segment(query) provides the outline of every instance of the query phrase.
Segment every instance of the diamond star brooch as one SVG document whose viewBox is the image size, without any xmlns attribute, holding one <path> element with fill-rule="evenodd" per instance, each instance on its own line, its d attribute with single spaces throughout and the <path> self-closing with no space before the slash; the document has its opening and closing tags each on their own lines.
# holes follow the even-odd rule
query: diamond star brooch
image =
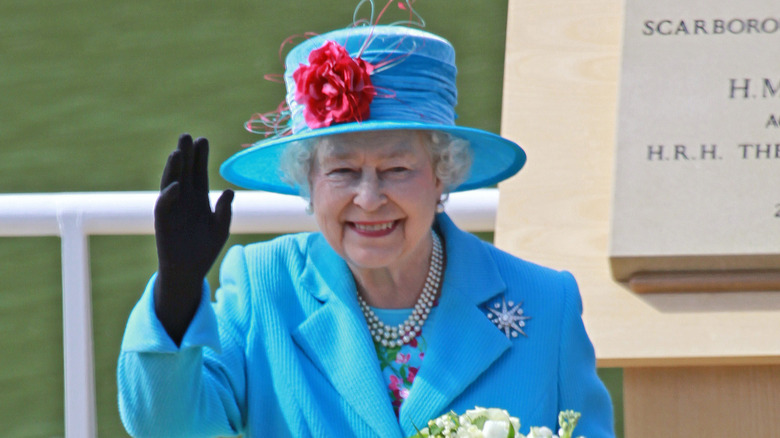
<svg viewBox="0 0 780 438">
<path fill-rule="evenodd" d="M 525 321 L 532 317 L 524 316 L 522 307 L 522 302 L 516 304 L 512 301 L 507 301 L 502 296 L 502 301 L 495 303 L 487 308 L 487 317 L 492 322 L 510 339 L 515 338 L 520 334 L 527 337 L 527 335 L 524 331 Z"/>
</svg>

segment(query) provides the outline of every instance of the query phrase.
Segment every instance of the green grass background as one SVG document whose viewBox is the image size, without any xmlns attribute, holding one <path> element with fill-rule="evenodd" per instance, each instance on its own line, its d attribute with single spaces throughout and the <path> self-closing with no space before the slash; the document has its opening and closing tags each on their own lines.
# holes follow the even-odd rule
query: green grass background
<svg viewBox="0 0 780 438">
<path fill-rule="evenodd" d="M 243 130 L 242 124 L 252 113 L 272 110 L 284 96 L 281 85 L 262 80 L 265 73 L 281 73 L 278 50 L 285 37 L 310 31 L 321 32 L 350 24 L 356 1 L 267 1 L 223 0 L 101 2 L 82 0 L 5 0 L 0 3 L 0 193 L 90 191 L 156 190 L 164 162 L 182 131 L 209 138 L 212 146 L 210 168 L 214 190 L 230 187 L 216 174 L 220 162 L 258 137 Z M 64 435 L 61 275 L 59 238 L 51 237 L 0 239 L 0 435 L 11 437 L 51 437 Z M 115 366 L 125 320 L 156 263 L 154 240 L 152 236 L 103 236 L 90 238 L 93 297 L 93 318 L 99 437 L 126 437 L 117 413 Z M 507 1 L 421 0 L 415 5 L 431 30 L 453 41 L 459 58 L 459 123 L 499 133 Z M 618 432 L 622 437 L 622 374 L 620 369 L 599 370 L 617 405 Z M 269 236 L 233 236 L 229 244 L 263 239 Z M 216 286 L 214 271 L 209 280 Z"/>
</svg>

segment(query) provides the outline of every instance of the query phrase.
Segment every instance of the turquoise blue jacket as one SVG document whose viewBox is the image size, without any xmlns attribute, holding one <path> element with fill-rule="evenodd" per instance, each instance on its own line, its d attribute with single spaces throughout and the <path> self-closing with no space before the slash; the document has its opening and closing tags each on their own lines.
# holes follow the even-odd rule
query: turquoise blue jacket
<svg viewBox="0 0 780 438">
<path fill-rule="evenodd" d="M 221 267 L 220 287 L 212 304 L 206 284 L 200 306 L 179 348 L 167 335 L 153 311 L 152 279 L 129 319 L 118 363 L 119 404 L 122 420 L 131 435 L 167 437 L 189 436 L 302 437 L 406 437 L 435 417 L 451 410 L 461 413 L 476 406 L 504 408 L 521 419 L 523 434 L 529 427 L 546 425 L 555 431 L 558 411 L 571 408 L 584 414 L 576 432 L 589 438 L 613 437 L 613 417 L 609 395 L 596 374 L 594 352 L 581 319 L 581 300 L 575 281 L 569 273 L 551 270 L 516 258 L 458 229 L 445 214 L 437 216 L 437 223 L 446 243 L 447 264 L 440 302 L 423 329 L 429 347 L 398 420 L 394 414 L 372 341 L 357 302 L 355 285 L 349 269 L 318 232 L 289 235 L 268 242 L 230 249 Z M 508 337 L 486 315 L 486 307 L 504 299 L 521 304 L 528 319 L 524 328 L 527 336 Z"/>
</svg>

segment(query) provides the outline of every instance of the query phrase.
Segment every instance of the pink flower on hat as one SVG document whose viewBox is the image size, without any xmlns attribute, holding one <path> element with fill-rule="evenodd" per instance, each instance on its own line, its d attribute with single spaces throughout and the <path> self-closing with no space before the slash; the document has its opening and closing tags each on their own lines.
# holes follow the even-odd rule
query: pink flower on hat
<svg viewBox="0 0 780 438">
<path fill-rule="evenodd" d="M 333 41 L 328 41 L 324 46 L 309 53 L 309 65 L 300 64 L 292 76 L 296 84 L 295 101 L 304 106 L 304 116 L 306 124 L 312 129 L 322 128 L 337 123 L 360 121 L 367 120 L 371 112 L 369 107 L 376 93 L 369 76 L 373 70 L 373 65 L 359 58 L 352 58 L 344 47 Z"/>
</svg>

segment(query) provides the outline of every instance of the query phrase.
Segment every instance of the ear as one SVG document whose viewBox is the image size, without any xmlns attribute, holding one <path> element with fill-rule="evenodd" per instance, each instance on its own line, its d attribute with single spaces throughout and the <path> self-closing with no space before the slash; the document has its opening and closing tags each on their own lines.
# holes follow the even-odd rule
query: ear
<svg viewBox="0 0 780 438">
<path fill-rule="evenodd" d="M 437 175 L 436 172 L 436 165 L 433 151 L 432 150 L 434 141 L 434 131 L 420 130 L 418 131 L 414 131 L 414 135 L 416 135 L 418 140 L 428 155 L 430 161 L 432 173 L 437 193 L 437 199 L 440 199 L 443 194 L 445 189 L 445 185 Z"/>
<path fill-rule="evenodd" d="M 442 196 L 444 196 L 445 186 L 443 182 L 434 173 L 435 185 L 438 199 L 442 199 Z"/>
</svg>

